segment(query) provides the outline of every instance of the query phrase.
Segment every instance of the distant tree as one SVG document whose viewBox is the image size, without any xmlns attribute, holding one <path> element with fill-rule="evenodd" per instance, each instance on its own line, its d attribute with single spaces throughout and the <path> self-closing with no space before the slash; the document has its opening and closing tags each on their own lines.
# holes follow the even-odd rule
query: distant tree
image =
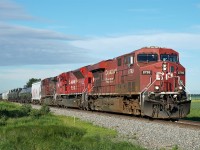
<svg viewBox="0 0 200 150">
<path fill-rule="evenodd" d="M 32 87 L 32 84 L 36 82 L 41 81 L 41 79 L 32 78 L 30 79 L 29 80 L 26 84 L 25 86 L 28 87 Z"/>
</svg>

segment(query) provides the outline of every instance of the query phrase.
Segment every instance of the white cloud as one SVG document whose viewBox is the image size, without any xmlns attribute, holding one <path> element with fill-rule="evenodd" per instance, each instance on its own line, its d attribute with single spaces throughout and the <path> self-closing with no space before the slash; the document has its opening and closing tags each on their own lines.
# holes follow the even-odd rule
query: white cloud
<svg viewBox="0 0 200 150">
<path fill-rule="evenodd" d="M 18 65 L 29 64 L 49 64 L 72 63 L 79 63 L 88 62 L 89 55 L 87 54 L 85 49 L 75 47 L 67 43 L 72 40 L 77 40 L 82 38 L 70 35 L 67 35 L 50 30 L 38 29 L 27 27 L 12 25 L 2 24 L 1 22 L 0 27 L 0 48 L 1 52 L 0 59 L 0 65 L 15 65 L 20 64 Z"/>
<path fill-rule="evenodd" d="M 74 40 L 81 39 L 81 37 L 73 35 L 68 35 L 54 31 L 45 29 L 40 29 L 23 26 L 15 25 L 11 25 L 4 23 L 0 22 L 0 36 L 1 38 L 22 39 L 45 39 L 50 40 L 48 39 L 61 40 Z"/>
<path fill-rule="evenodd" d="M 79 68 L 88 64 L 61 64 L 59 65 L 37 65 L 19 66 L 14 66 L 4 67 L 0 67 L 0 93 L 14 88 L 23 87 L 30 78 L 38 78 L 45 79 L 43 78 L 53 77 L 65 72 Z"/>
<path fill-rule="evenodd" d="M 22 7 L 18 5 L 11 1 L 6 0 L 2 0 L 0 3 L 0 49 L 1 53 L 0 58 L 0 66 L 16 65 L 39 64 L 50 64 L 73 63 L 78 63 L 89 62 L 88 57 L 91 57 L 87 54 L 87 50 L 70 45 L 68 42 L 72 40 L 79 40 L 82 38 L 77 36 L 72 35 L 68 35 L 51 30 L 44 29 L 40 29 L 24 26 L 11 24 L 6 22 L 13 19 L 20 20 L 35 18 L 26 13 Z"/>
<path fill-rule="evenodd" d="M 55 76 L 61 72 L 62 72 L 61 70 L 53 68 L 52 69 L 48 68 L 41 68 L 43 69 L 32 68 L 32 66 L 29 66 L 29 68 L 21 66 L 22 67 L 8 67 L 4 68 L 0 67 L 0 73 L 1 71 L 0 78 L 0 93 L 14 88 L 23 87 L 30 78 L 44 78 L 48 77 Z"/>
<path fill-rule="evenodd" d="M 21 66 L 15 67 L 17 66 L 4 67 L 0 67 L 0 73 L 1 71 L 0 78 L 0 79 L 7 80 L 26 79 L 35 78 L 39 78 L 44 79 L 44 78 L 56 76 L 60 74 L 61 73 L 73 70 L 81 67 L 88 64 L 67 64 L 49 65 L 33 65 Z"/>
<path fill-rule="evenodd" d="M 196 7 L 199 8 L 200 8 L 200 4 L 196 4 Z"/>
<path fill-rule="evenodd" d="M 15 80 L 20 79 L 20 78 L 24 80 L 24 79 L 27 80 L 30 78 L 44 78 L 52 76 L 56 76 L 58 74 L 63 71 L 62 69 L 62 71 L 58 69 L 54 68 L 50 69 L 51 68 L 36 69 L 32 69 L 30 65 L 30 68 L 23 68 L 23 66 L 20 70 L 20 68 L 7 69 L 1 69 L 1 71 L 0 78 L 4 80 Z"/>
<path fill-rule="evenodd" d="M 150 46 L 154 46 L 167 47 L 172 48 L 176 50 L 198 50 L 199 46 L 199 44 L 200 34 L 180 33 L 157 33 L 153 34 L 145 34 L 129 35 L 125 36 L 109 37 L 103 37 L 93 38 L 89 40 L 81 40 L 71 41 L 70 43 L 75 46 L 78 47 L 86 49 L 90 49 L 92 51 L 96 50 L 96 53 L 104 55 L 101 57 L 113 57 L 113 52 L 115 56 L 116 56 L 138 49 L 142 47 Z"/>
<path fill-rule="evenodd" d="M 26 20 L 30 20 L 34 19 L 34 17 L 30 15 L 28 15 L 22 7 L 12 1 L 8 0 L 1 0 L 0 3 L 0 20 L 18 19 Z"/>
</svg>

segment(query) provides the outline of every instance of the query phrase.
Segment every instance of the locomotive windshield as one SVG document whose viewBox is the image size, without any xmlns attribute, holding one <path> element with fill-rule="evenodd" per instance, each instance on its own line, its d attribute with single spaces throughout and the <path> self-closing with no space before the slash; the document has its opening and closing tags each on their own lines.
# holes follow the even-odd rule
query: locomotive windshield
<svg viewBox="0 0 200 150">
<path fill-rule="evenodd" d="M 138 62 L 147 62 L 158 61 L 158 55 L 156 54 L 138 54 L 137 57 Z"/>
<path fill-rule="evenodd" d="M 174 54 L 161 54 L 160 57 L 161 61 L 165 61 L 178 62 L 178 56 Z"/>
</svg>

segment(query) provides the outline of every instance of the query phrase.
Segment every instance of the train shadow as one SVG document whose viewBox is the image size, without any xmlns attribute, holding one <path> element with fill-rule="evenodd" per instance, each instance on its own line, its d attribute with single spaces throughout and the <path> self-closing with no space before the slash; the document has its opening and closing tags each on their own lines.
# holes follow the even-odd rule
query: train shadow
<svg viewBox="0 0 200 150">
<path fill-rule="evenodd" d="M 195 121 L 199 121 L 200 123 L 200 116 L 198 117 L 188 117 L 182 118 L 185 120 Z"/>
</svg>

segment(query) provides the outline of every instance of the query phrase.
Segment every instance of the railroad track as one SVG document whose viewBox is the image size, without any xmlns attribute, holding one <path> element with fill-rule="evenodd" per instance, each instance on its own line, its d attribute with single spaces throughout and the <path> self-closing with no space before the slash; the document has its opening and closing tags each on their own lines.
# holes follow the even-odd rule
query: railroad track
<svg viewBox="0 0 200 150">
<path fill-rule="evenodd" d="M 177 123 L 187 125 L 195 126 L 199 126 L 200 128 L 200 122 L 198 121 L 194 121 L 181 119 L 178 121 L 177 122 Z"/>
<path fill-rule="evenodd" d="M 152 119 L 140 117 L 124 114 L 115 113 L 96 111 L 87 111 L 78 109 L 70 108 L 66 108 L 52 107 L 52 106 L 50 107 L 53 112 L 56 112 L 56 109 L 66 110 L 73 111 L 77 111 L 82 113 L 91 114 L 102 115 L 111 117 L 115 117 L 123 119 L 134 120 L 132 119 L 136 120 L 141 121 L 145 123 L 155 123 L 153 122 L 157 123 L 169 125 L 173 125 L 178 126 L 182 128 L 189 128 L 196 129 L 200 129 L 200 122 L 196 121 L 195 121 L 180 119 L 178 121 L 164 120 Z M 33 105 L 31 106 L 36 106 L 40 107 L 40 105 Z"/>
</svg>

